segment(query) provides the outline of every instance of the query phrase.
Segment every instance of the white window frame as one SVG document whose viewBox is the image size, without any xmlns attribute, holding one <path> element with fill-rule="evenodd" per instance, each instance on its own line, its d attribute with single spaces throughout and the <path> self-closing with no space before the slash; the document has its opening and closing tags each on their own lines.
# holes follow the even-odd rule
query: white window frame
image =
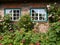
<svg viewBox="0 0 60 45">
<path fill-rule="evenodd" d="M 20 9 L 14 9 L 16 8 L 10 9 L 9 8 L 4 10 L 6 16 L 6 10 L 12 10 L 12 14 L 11 12 L 12 16 L 11 15 L 12 19 L 11 21 L 18 21 L 20 19 L 21 11 Z M 14 15 L 13 11 L 15 10 L 19 10 L 19 13 L 16 14 L 19 14 L 19 19 L 18 20 L 14 20 L 14 18 L 13 13 Z M 18 17 L 17 15 L 16 17 Z"/>
<path fill-rule="evenodd" d="M 44 8 L 31 8 L 30 10 L 31 20 L 34 21 L 41 21 L 42 23 L 42 21 L 46 22 L 48 18 L 47 14 L 47 10 Z M 32 13 L 33 15 L 32 10 L 36 10 L 35 9 L 44 9 L 46 12 L 45 17 L 43 16 L 41 16 L 45 18 L 45 20 L 39 20 L 39 10 L 38 11 L 38 16 L 35 17 L 38 17 L 38 20 L 32 20 L 32 16 L 33 18 Z M 35 13 L 34 15 L 36 15 Z"/>
</svg>

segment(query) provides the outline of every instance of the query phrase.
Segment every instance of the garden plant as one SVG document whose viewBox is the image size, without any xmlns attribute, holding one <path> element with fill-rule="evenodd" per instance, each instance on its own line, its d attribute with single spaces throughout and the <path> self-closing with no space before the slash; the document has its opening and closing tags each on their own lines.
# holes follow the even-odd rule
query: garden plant
<svg viewBox="0 0 60 45">
<path fill-rule="evenodd" d="M 0 45 L 60 45 L 60 9 L 58 6 L 57 8 L 55 4 L 54 4 L 50 6 L 50 10 L 48 10 L 49 18 L 49 23 L 50 27 L 46 33 L 40 33 L 39 31 L 39 33 L 35 31 L 34 30 L 33 32 L 35 23 L 32 22 L 30 18 L 30 15 L 27 15 L 21 16 L 20 21 L 19 19 L 18 23 L 14 24 L 13 23 L 10 19 L 10 17 L 8 16 L 6 16 L 3 18 L 4 20 L 0 22 Z M 51 15 L 51 16 L 50 17 L 50 15 Z"/>
</svg>

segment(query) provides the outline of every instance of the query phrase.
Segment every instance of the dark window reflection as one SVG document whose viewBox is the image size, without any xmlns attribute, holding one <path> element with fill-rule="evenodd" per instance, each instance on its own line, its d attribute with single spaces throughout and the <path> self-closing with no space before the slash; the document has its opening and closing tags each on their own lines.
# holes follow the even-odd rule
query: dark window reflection
<svg viewBox="0 0 60 45">
<path fill-rule="evenodd" d="M 19 16 L 19 14 L 16 15 Z"/>
<path fill-rule="evenodd" d="M 36 13 L 36 16 L 38 16 L 38 13 Z"/>
<path fill-rule="evenodd" d="M 12 20 L 12 17 L 9 19 Z"/>
<path fill-rule="evenodd" d="M 45 20 L 44 16 L 43 19 L 44 20 Z"/>
<path fill-rule="evenodd" d="M 34 16 L 34 14 L 31 15 Z"/>
<path fill-rule="evenodd" d="M 34 20 L 34 17 L 32 17 L 32 20 Z"/>
<path fill-rule="evenodd" d="M 36 11 L 32 10 L 32 14 L 33 13 Z"/>
<path fill-rule="evenodd" d="M 38 17 L 35 17 L 35 20 L 38 20 Z"/>
<path fill-rule="evenodd" d="M 13 14 L 13 16 L 16 16 L 16 14 Z"/>
<path fill-rule="evenodd" d="M 39 20 L 42 20 L 43 18 L 44 17 L 39 17 Z"/>
<path fill-rule="evenodd" d="M 16 13 L 16 10 L 13 10 L 14 13 Z"/>
<path fill-rule="evenodd" d="M 19 19 L 19 15 L 18 17 L 15 18 L 18 19 Z"/>
<path fill-rule="evenodd" d="M 16 20 L 16 17 L 14 17 L 14 20 Z"/>
<path fill-rule="evenodd" d="M 17 10 L 17 13 L 19 13 L 19 10 Z"/>
<path fill-rule="evenodd" d="M 42 16 L 42 14 L 39 14 L 39 16 Z"/>
</svg>

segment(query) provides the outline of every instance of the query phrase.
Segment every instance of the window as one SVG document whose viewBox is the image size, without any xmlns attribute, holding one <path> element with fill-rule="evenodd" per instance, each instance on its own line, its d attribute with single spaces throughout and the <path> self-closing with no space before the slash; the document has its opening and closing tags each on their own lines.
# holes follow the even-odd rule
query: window
<svg viewBox="0 0 60 45">
<path fill-rule="evenodd" d="M 5 9 L 5 15 L 10 15 L 12 21 L 18 21 L 20 17 L 20 9 Z"/>
<path fill-rule="evenodd" d="M 47 21 L 47 12 L 45 8 L 40 8 L 42 9 L 31 9 L 31 20 L 34 21 Z"/>
</svg>

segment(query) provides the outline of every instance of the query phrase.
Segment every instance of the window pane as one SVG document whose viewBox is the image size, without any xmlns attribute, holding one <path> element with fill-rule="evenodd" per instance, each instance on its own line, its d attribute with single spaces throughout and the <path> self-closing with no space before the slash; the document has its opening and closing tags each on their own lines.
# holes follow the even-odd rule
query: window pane
<svg viewBox="0 0 60 45">
<path fill-rule="evenodd" d="M 38 9 L 34 9 L 33 8 L 32 13 L 38 13 Z"/>
<path fill-rule="evenodd" d="M 13 14 L 13 16 L 16 16 L 16 14 Z"/>
<path fill-rule="evenodd" d="M 36 11 L 32 10 L 32 14 L 33 13 Z"/>
<path fill-rule="evenodd" d="M 19 16 L 19 14 L 16 15 Z"/>
<path fill-rule="evenodd" d="M 19 16 L 17 16 L 16 19 L 19 19 Z"/>
<path fill-rule="evenodd" d="M 34 16 L 34 14 L 31 15 Z"/>
<path fill-rule="evenodd" d="M 43 18 L 44 17 L 39 17 L 39 20 L 42 20 Z"/>
<path fill-rule="evenodd" d="M 13 17 L 13 20 L 16 20 L 16 17 Z"/>
<path fill-rule="evenodd" d="M 17 10 L 17 13 L 19 13 L 19 10 Z"/>
<path fill-rule="evenodd" d="M 43 19 L 44 20 L 45 20 L 44 16 Z"/>
<path fill-rule="evenodd" d="M 12 11 L 14 12 L 12 13 L 16 14 L 21 13 L 19 11 L 21 10 L 16 10 L 18 9 Z"/>
<path fill-rule="evenodd" d="M 45 16 L 45 14 L 42 14 L 42 16 Z"/>
<path fill-rule="evenodd" d="M 35 20 L 38 20 L 38 17 L 35 17 Z"/>
<path fill-rule="evenodd" d="M 12 20 L 12 17 L 9 19 Z"/>
<path fill-rule="evenodd" d="M 38 13 L 36 13 L 36 16 L 38 16 Z"/>
<path fill-rule="evenodd" d="M 39 14 L 40 18 L 42 15 L 43 14 Z"/>
<path fill-rule="evenodd" d="M 13 10 L 13 13 L 16 13 L 16 10 Z"/>
<path fill-rule="evenodd" d="M 32 20 L 34 20 L 34 17 L 32 17 Z"/>
<path fill-rule="evenodd" d="M 12 14 L 12 10 L 8 9 L 6 10 L 6 14 Z"/>
</svg>

